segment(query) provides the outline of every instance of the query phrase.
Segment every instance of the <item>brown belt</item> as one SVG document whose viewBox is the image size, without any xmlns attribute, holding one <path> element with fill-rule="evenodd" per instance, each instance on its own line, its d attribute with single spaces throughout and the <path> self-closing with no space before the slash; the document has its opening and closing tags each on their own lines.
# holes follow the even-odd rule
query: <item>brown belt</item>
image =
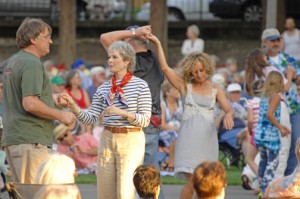
<svg viewBox="0 0 300 199">
<path fill-rule="evenodd" d="M 111 132 L 112 133 L 126 134 L 130 132 L 140 132 L 141 130 L 141 128 L 140 127 L 134 128 L 117 127 L 115 127 L 105 126 L 105 130 L 107 130 Z"/>
</svg>

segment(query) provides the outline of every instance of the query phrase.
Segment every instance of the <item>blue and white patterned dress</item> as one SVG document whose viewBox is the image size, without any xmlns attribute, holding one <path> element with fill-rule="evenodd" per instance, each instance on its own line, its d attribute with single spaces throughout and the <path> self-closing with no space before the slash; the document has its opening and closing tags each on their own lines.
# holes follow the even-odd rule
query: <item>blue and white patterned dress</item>
<svg viewBox="0 0 300 199">
<path fill-rule="evenodd" d="M 281 146 L 280 139 L 281 134 L 278 128 L 272 124 L 270 120 L 267 117 L 267 113 L 269 105 L 269 98 L 262 98 L 260 102 L 260 113 L 259 120 L 257 125 L 255 134 L 254 141 L 257 146 L 262 146 L 267 148 L 271 151 L 275 153 L 279 152 Z M 275 117 L 278 122 L 280 122 L 280 112 L 281 108 L 280 104 L 279 104 L 275 111 Z"/>
<path fill-rule="evenodd" d="M 267 117 L 267 115 L 269 104 L 269 98 L 262 98 L 260 102 L 260 115 L 257 127 L 255 132 L 254 141 L 258 147 L 261 159 L 259 164 L 258 173 L 260 188 L 263 194 L 264 193 L 269 184 L 273 179 L 278 166 L 279 160 L 279 151 L 281 146 L 280 139 L 280 132 L 278 128 L 274 126 L 271 122 Z M 277 121 L 280 122 L 280 116 L 281 106 L 280 103 L 275 110 L 274 115 Z"/>
</svg>

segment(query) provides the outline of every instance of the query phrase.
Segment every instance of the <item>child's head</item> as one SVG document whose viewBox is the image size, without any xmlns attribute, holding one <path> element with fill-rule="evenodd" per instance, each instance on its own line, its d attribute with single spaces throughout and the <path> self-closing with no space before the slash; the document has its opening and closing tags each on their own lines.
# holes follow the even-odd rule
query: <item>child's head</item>
<svg viewBox="0 0 300 199">
<path fill-rule="evenodd" d="M 134 173 L 134 175 L 133 179 L 134 185 L 140 198 L 148 199 L 153 198 L 157 198 L 160 190 L 160 171 L 155 167 L 151 165 L 142 165 L 138 167 L 137 167 Z"/>
<path fill-rule="evenodd" d="M 266 55 L 258 48 L 253 50 L 247 55 L 246 62 L 245 71 L 246 77 L 245 75 L 246 89 L 247 93 L 253 95 L 253 93 L 251 89 L 251 86 L 255 78 L 255 76 L 259 77 L 259 78 L 264 76 L 263 68 L 264 69 L 267 65 L 268 67 L 268 63 Z"/>
<path fill-rule="evenodd" d="M 273 71 L 269 73 L 267 77 L 263 88 L 262 95 L 265 97 L 269 97 L 273 94 L 275 93 L 279 93 L 283 91 L 284 89 L 283 77 L 282 74 L 276 71 Z"/>
<path fill-rule="evenodd" d="M 35 196 L 34 199 L 81 199 L 81 195 L 78 188 L 75 184 L 62 184 L 58 185 L 50 185 L 46 186 L 38 191 Z"/>
<path fill-rule="evenodd" d="M 171 85 L 169 81 L 165 81 L 164 83 L 163 81 L 162 88 L 163 98 L 165 99 L 170 98 L 179 99 L 180 97 L 179 91 L 174 87 Z"/>
<path fill-rule="evenodd" d="M 254 81 L 252 85 L 252 89 L 254 94 L 255 95 L 253 96 L 260 97 L 260 95 L 261 95 L 264 84 L 264 81 L 262 80 L 257 80 L 255 81 Z"/>
<path fill-rule="evenodd" d="M 193 182 L 194 188 L 197 194 L 198 198 L 205 199 L 211 198 L 224 197 L 224 189 L 226 185 L 226 172 L 224 167 L 223 164 L 218 161 L 214 162 L 205 161 L 199 165 L 198 165 L 194 171 L 193 178 Z"/>
<path fill-rule="evenodd" d="M 69 157 L 65 155 L 59 154 L 49 154 L 46 158 L 44 162 L 42 162 L 38 168 L 37 172 L 35 176 L 35 180 L 34 182 L 38 184 L 55 184 L 70 183 L 74 183 L 75 179 L 74 180 L 75 170 L 75 165 L 74 160 Z"/>
</svg>

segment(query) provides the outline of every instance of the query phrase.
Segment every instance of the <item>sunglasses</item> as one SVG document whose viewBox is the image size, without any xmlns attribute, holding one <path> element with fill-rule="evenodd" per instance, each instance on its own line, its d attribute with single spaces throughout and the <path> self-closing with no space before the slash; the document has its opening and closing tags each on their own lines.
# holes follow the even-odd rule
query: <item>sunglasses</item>
<svg viewBox="0 0 300 199">
<path fill-rule="evenodd" d="M 61 143 L 64 139 L 64 138 L 68 136 L 68 133 L 65 133 L 62 137 L 58 139 Z"/>
<path fill-rule="evenodd" d="M 276 42 L 275 41 L 279 42 L 280 40 L 280 38 L 276 38 L 278 39 L 269 40 L 272 42 Z"/>
</svg>

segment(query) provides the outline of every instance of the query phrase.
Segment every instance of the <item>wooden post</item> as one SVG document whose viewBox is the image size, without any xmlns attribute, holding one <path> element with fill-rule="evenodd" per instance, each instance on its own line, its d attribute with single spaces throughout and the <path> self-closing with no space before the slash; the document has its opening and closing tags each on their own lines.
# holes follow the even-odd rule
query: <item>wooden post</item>
<svg viewBox="0 0 300 199">
<path fill-rule="evenodd" d="M 167 4 L 167 0 L 151 0 L 151 6 L 150 23 L 152 30 L 153 34 L 157 36 L 159 40 L 160 40 L 163 47 L 163 49 L 167 59 L 168 51 L 168 28 L 167 15 L 168 11 Z"/>
<path fill-rule="evenodd" d="M 262 27 L 263 29 L 268 28 L 277 28 L 281 33 L 284 29 L 285 13 L 285 1 L 283 0 L 262 0 L 263 16 L 262 23 Z"/>
<path fill-rule="evenodd" d="M 59 5 L 59 52 L 58 50 L 59 56 L 59 63 L 65 63 L 67 68 L 70 68 L 71 64 L 74 62 L 76 55 L 76 0 L 60 0 L 58 1 Z"/>
</svg>

